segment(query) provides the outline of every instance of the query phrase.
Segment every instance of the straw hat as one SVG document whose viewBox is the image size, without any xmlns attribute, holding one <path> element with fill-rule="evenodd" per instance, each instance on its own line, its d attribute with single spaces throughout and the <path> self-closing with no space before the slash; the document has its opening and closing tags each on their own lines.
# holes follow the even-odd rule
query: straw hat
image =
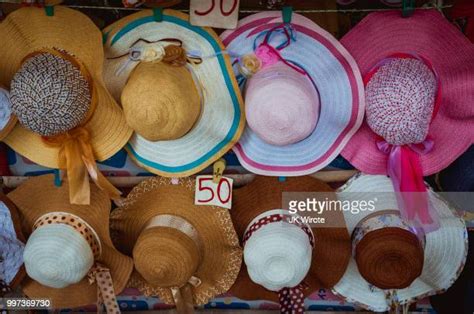
<svg viewBox="0 0 474 314">
<path fill-rule="evenodd" d="M 194 196 L 195 180 L 184 178 L 176 182 L 172 179 L 155 177 L 144 181 L 134 188 L 125 201 L 123 206 L 112 212 L 111 227 L 114 232 L 114 242 L 127 254 L 133 257 L 137 272 L 133 275 L 129 285 L 138 288 L 146 295 L 158 295 L 160 299 L 169 304 L 176 304 L 179 311 L 184 303 L 190 306 L 204 304 L 210 299 L 227 291 L 235 281 L 241 265 L 242 253 L 228 210 L 213 206 L 194 206 Z"/>
<path fill-rule="evenodd" d="M 161 16 L 157 18 L 155 10 L 145 10 L 128 16 L 107 27 L 104 31 L 106 59 L 104 76 L 108 88 L 117 101 L 121 102 L 128 124 L 136 131 L 126 148 L 130 155 L 137 163 L 153 173 L 168 177 L 179 177 L 191 175 L 203 169 L 218 159 L 236 143 L 242 132 L 244 125 L 243 103 L 238 86 L 232 72 L 229 57 L 222 53 L 224 47 L 216 34 L 209 28 L 201 28 L 190 24 L 188 15 L 172 10 L 164 10 Z"/>
<path fill-rule="evenodd" d="M 22 282 L 23 292 L 30 298 L 50 298 L 54 308 L 76 307 L 92 304 L 98 301 L 98 292 L 109 310 L 118 309 L 114 293 L 120 293 L 126 285 L 133 268 L 133 261 L 115 250 L 109 235 L 109 223 L 110 201 L 105 193 L 95 186 L 91 187 L 91 205 L 87 206 L 70 205 L 68 197 L 68 187 L 66 182 L 60 187 L 55 187 L 52 174 L 31 178 L 7 195 L 19 208 L 23 229 L 27 239 L 24 255 L 25 267 L 29 277 Z"/>
<path fill-rule="evenodd" d="M 125 145 L 131 135 L 132 131 L 127 125 L 121 109 L 107 91 L 102 80 L 102 70 L 103 56 L 100 31 L 88 17 L 77 11 L 62 7 L 55 7 L 54 16 L 47 16 L 42 8 L 26 7 L 10 13 L 0 26 L 0 37 L 4 38 L 4 46 L 0 53 L 0 58 L 5 61 L 0 63 L 0 84 L 10 87 L 10 96 L 13 112 L 20 122 L 4 140 L 10 146 L 16 151 L 34 162 L 47 167 L 66 169 L 71 183 L 71 202 L 78 204 L 89 204 L 88 178 L 82 174 L 87 171 L 100 187 L 108 190 L 112 197 L 117 197 L 119 193 L 101 175 L 95 164 L 95 160 L 104 160 L 112 156 Z"/>
<path fill-rule="evenodd" d="M 280 302 L 282 309 L 286 307 L 285 300 L 281 300 L 282 294 L 293 293 L 301 299 L 320 288 L 329 288 L 339 281 L 345 270 L 350 256 L 350 240 L 341 211 L 326 211 L 319 216 L 325 219 L 329 225 L 309 226 L 305 224 L 297 225 L 288 223 L 282 218 L 289 215 L 288 209 L 282 209 L 282 194 L 286 192 L 319 192 L 318 199 L 334 199 L 335 195 L 330 187 L 322 182 L 310 177 L 288 178 L 285 182 L 280 182 L 275 178 L 257 176 L 252 182 L 243 187 L 234 190 L 233 200 L 234 204 L 231 213 L 236 230 L 243 244 L 245 267 L 243 267 L 236 282 L 230 292 L 241 299 L 262 299 Z M 288 308 L 289 311 L 297 308 Z"/>
<path fill-rule="evenodd" d="M 0 297 L 17 287 L 23 279 L 26 274 L 23 265 L 23 255 L 25 239 L 21 229 L 21 224 L 18 212 L 16 206 L 4 195 L 0 193 L 0 278 Z"/>
<path fill-rule="evenodd" d="M 473 143 L 474 105 L 473 82 L 471 78 L 474 72 L 474 47 L 465 36 L 436 10 L 418 10 L 409 18 L 402 18 L 399 11 L 371 13 L 347 34 L 342 38 L 341 42 L 353 56 L 366 79 L 367 120 L 340 154 L 358 169 L 368 174 L 388 174 L 387 163 L 390 156 L 379 149 L 376 142 L 384 138 L 389 144 L 422 144 L 427 140 L 432 142 L 431 150 L 418 154 L 422 174 L 426 176 L 440 171 L 449 165 Z M 393 129 L 393 135 L 400 137 L 398 141 L 385 133 Z M 410 54 L 412 58 L 400 58 L 404 54 Z M 389 99 L 383 98 L 394 94 L 398 97 Z M 388 110 L 394 113 L 387 117 L 384 113 Z"/>
<path fill-rule="evenodd" d="M 15 125 L 17 121 L 16 117 L 13 115 L 11 105 L 10 97 L 10 93 L 4 88 L 0 84 L 0 140 L 3 140 L 11 131 Z"/>
<path fill-rule="evenodd" d="M 452 285 L 463 269 L 467 253 L 467 233 L 464 221 L 455 215 L 452 208 L 434 192 L 430 188 L 428 194 L 430 203 L 440 218 L 440 228 L 425 235 L 419 233 L 400 218 L 395 191 L 389 178 L 384 176 L 363 175 L 359 174 L 347 182 L 338 192 L 338 200 L 351 202 L 364 200 L 373 202 L 372 210 L 359 211 L 358 213 L 344 212 L 345 219 L 353 242 L 353 256 L 343 277 L 332 290 L 347 301 L 377 312 L 382 312 L 398 306 L 408 307 L 410 303 L 428 296 L 441 293 Z"/>
<path fill-rule="evenodd" d="M 257 13 L 241 20 L 235 30 L 224 31 L 221 37 L 233 59 L 234 71 L 245 97 L 247 126 L 239 142 L 233 148 L 241 164 L 250 171 L 261 175 L 282 176 L 299 176 L 312 173 L 328 165 L 339 153 L 362 123 L 364 110 L 363 83 L 356 63 L 336 39 L 309 19 L 297 14 L 291 15 L 291 22 L 287 22 L 288 17 L 283 18 L 281 13 L 273 11 Z"/>
</svg>

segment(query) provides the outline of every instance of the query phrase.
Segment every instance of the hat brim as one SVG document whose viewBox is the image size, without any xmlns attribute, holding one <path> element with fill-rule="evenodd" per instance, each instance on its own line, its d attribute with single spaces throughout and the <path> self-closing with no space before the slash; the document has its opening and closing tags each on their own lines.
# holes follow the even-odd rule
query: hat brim
<svg viewBox="0 0 474 314">
<path fill-rule="evenodd" d="M 364 111 L 364 92 L 362 79 L 356 63 L 347 51 L 333 36 L 310 20 L 298 14 L 293 14 L 291 24 L 296 33 L 296 40 L 288 47 L 280 51 L 284 59 L 293 61 L 304 68 L 311 77 L 317 86 L 320 98 L 320 114 L 318 122 L 312 133 L 302 141 L 287 146 L 277 146 L 266 143 L 254 132 L 247 126 L 240 140 L 233 149 L 242 165 L 251 172 L 264 175 L 281 176 L 299 176 L 313 173 L 329 164 L 340 152 L 362 123 Z M 245 18 L 240 21 L 236 30 L 229 30 L 220 35 L 231 54 L 241 56 L 253 53 L 253 46 L 255 38 L 262 32 L 266 31 L 282 23 L 282 16 L 280 12 L 262 12 Z M 239 75 L 237 63 L 234 68 L 234 73 Z"/>
<path fill-rule="evenodd" d="M 279 182 L 276 178 L 257 176 L 254 180 L 245 186 L 234 190 L 233 205 L 231 212 L 233 222 L 240 239 L 242 239 L 245 231 L 252 220 L 260 214 L 269 210 L 282 208 L 282 193 L 287 192 L 319 192 L 332 194 L 333 190 L 326 184 L 316 179 L 310 177 L 288 178 L 283 182 Z M 327 222 L 331 221 L 332 227 L 312 227 L 315 240 L 315 246 L 312 253 L 311 267 L 304 281 L 308 288 L 304 291 L 305 297 L 321 288 L 329 288 L 338 282 L 344 273 L 349 261 L 351 247 L 350 238 L 345 225 L 343 214 L 337 211 L 325 211 L 320 217 L 324 217 Z M 237 297 L 246 300 L 271 300 L 277 302 L 277 292 L 270 291 L 252 282 L 244 266 L 230 292 Z"/>
<path fill-rule="evenodd" d="M 122 111 L 105 87 L 102 77 L 103 61 L 103 54 L 101 33 L 88 17 L 77 11 L 59 6 L 55 8 L 54 16 L 46 16 L 44 10 L 36 7 L 26 7 L 13 12 L 0 24 L 0 35 L 3 39 L 3 48 L 0 52 L 0 58 L 6 62 L 0 62 L 0 83 L 8 87 L 11 80 L 27 55 L 45 48 L 54 48 L 66 51 L 82 62 L 90 73 L 98 96 L 98 103 L 92 116 L 85 126 L 91 134 L 91 143 L 96 159 L 102 161 L 112 156 L 124 146 L 132 134 L 132 130 L 127 125 Z M 46 167 L 59 168 L 58 154 L 59 150 L 46 145 L 39 135 L 17 124 L 4 140 L 11 148 L 32 161 Z"/>
<path fill-rule="evenodd" d="M 156 23 L 151 10 L 144 10 L 126 17 L 113 24 L 104 30 L 106 58 L 124 55 L 129 51 L 130 46 L 140 38 L 150 41 L 154 41 L 166 38 L 175 38 L 181 40 L 185 49 L 189 51 L 198 51 L 203 57 L 203 62 L 193 68 L 194 73 L 202 86 L 204 97 L 202 111 L 200 117 L 191 130 L 181 138 L 175 140 L 151 142 L 135 133 L 127 144 L 126 149 L 133 160 L 150 172 L 168 177 L 179 177 L 188 176 L 198 172 L 211 164 L 218 159 L 236 143 L 240 137 L 245 123 L 243 103 L 237 83 L 233 75 L 229 57 L 221 53 L 225 48 L 216 34 L 211 29 L 194 26 L 190 24 L 188 15 L 172 10 L 164 10 L 162 22 Z M 117 74 L 117 70 L 123 66 L 123 58 L 105 60 L 105 78 L 107 86 L 118 102 L 131 70 Z"/>
<path fill-rule="evenodd" d="M 440 229 L 426 234 L 424 253 L 424 263 L 422 274 L 407 288 L 396 290 L 400 304 L 406 304 L 436 294 L 441 293 L 452 285 L 462 271 L 467 255 L 467 232 L 465 224 L 462 218 L 456 217 L 448 203 L 440 198 L 435 192 L 429 189 L 428 193 L 431 204 L 435 208 L 440 219 Z M 381 312 L 387 311 L 391 308 L 387 301 L 384 291 L 369 284 L 359 273 L 355 259 L 351 258 L 347 269 L 343 277 L 333 288 L 333 292 L 347 301 L 372 311 Z M 342 200 L 358 200 L 376 197 L 376 211 L 398 208 L 393 186 L 389 178 L 385 176 L 357 175 L 338 191 L 338 198 Z M 354 215 L 345 211 L 345 217 L 351 234 L 358 222 L 368 214 Z"/>
<path fill-rule="evenodd" d="M 111 226 L 114 233 L 114 241 L 122 249 L 125 254 L 131 255 L 136 242 L 143 228 L 149 220 L 155 216 L 165 214 L 180 216 L 193 225 L 198 232 L 203 245 L 202 260 L 195 274 L 201 281 L 200 286 L 193 288 L 195 305 L 205 304 L 212 298 L 227 291 L 234 283 L 241 266 L 242 253 L 237 236 L 232 226 L 231 218 L 227 209 L 213 206 L 200 206 L 194 205 L 194 195 L 195 181 L 188 178 L 180 179 L 178 184 L 172 184 L 171 179 L 154 177 L 144 181 L 134 188 L 128 196 L 123 206 L 117 209 L 112 213 Z M 145 281 L 140 275 L 136 274 L 131 278 L 131 285 L 140 289 L 145 295 L 158 295 L 165 303 L 174 304 L 171 289 L 152 286 Z"/>
<path fill-rule="evenodd" d="M 474 46 L 463 34 L 436 10 L 417 10 L 410 19 L 402 18 L 399 11 L 373 13 L 369 15 L 340 40 L 341 42 L 353 56 L 363 74 L 367 73 L 373 66 L 383 59 L 394 53 L 406 52 L 419 54 L 430 61 L 440 78 L 442 98 L 438 113 L 431 123 L 428 136 L 434 141 L 433 149 L 429 152 L 419 156 L 424 176 L 438 172 L 446 167 L 466 150 L 474 141 L 473 123 L 474 119 L 474 95 L 472 91 L 474 84 L 471 78 L 474 74 Z M 363 172 L 371 174 L 386 174 L 387 160 L 388 156 L 378 150 L 376 143 L 379 139 L 365 122 L 341 153 L 352 165 Z"/>
<path fill-rule="evenodd" d="M 90 225 L 97 233 L 102 245 L 102 254 L 97 262 L 109 268 L 114 285 L 115 294 L 119 294 L 125 287 L 133 268 L 133 260 L 115 249 L 109 234 L 109 225 L 110 201 L 106 193 L 91 185 L 91 205 L 70 205 L 69 200 L 69 190 L 66 182 L 60 187 L 55 187 L 53 175 L 45 175 L 31 178 L 7 195 L 18 207 L 23 225 L 23 230 L 27 238 L 32 232 L 32 227 L 37 219 L 48 212 L 68 212 L 80 217 Z M 62 289 L 51 288 L 40 284 L 30 278 L 26 278 L 22 283 L 23 292 L 30 298 L 43 298 L 50 299 L 54 308 L 72 308 L 92 304 L 97 301 L 97 284 L 89 284 L 87 277 L 78 283 Z"/>
</svg>

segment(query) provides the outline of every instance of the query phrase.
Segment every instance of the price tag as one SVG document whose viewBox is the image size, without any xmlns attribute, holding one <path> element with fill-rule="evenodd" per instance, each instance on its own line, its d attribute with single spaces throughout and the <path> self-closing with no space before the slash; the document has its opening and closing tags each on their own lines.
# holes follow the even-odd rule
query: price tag
<svg viewBox="0 0 474 314">
<path fill-rule="evenodd" d="M 236 28 L 238 20 L 239 4 L 239 0 L 190 0 L 190 21 L 192 25 L 213 27 L 217 28 L 232 29 Z"/>
<path fill-rule="evenodd" d="M 212 205 L 222 207 L 227 209 L 231 209 L 232 201 L 232 191 L 233 179 L 228 178 L 222 176 L 217 183 L 213 183 L 213 176 L 211 175 L 196 176 L 195 201 L 195 205 Z"/>
</svg>

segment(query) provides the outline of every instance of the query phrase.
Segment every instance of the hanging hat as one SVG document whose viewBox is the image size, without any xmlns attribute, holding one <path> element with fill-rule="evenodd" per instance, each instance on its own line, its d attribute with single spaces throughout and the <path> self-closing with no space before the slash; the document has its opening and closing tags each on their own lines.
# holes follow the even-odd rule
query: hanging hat
<svg viewBox="0 0 474 314">
<path fill-rule="evenodd" d="M 358 202 L 362 200 L 372 203 L 372 209 L 356 212 L 344 211 L 345 220 L 352 237 L 353 256 L 343 277 L 333 288 L 334 292 L 350 302 L 376 312 L 383 312 L 401 306 L 408 307 L 410 303 L 428 296 L 441 293 L 452 285 L 463 269 L 467 253 L 467 233 L 464 221 L 455 215 L 452 208 L 434 192 L 430 188 L 427 192 L 430 204 L 436 212 L 439 218 L 440 226 L 438 230 L 425 234 L 421 234 L 401 218 L 395 191 L 389 178 L 381 175 L 357 175 L 338 190 L 338 199 L 344 202 Z"/>
<path fill-rule="evenodd" d="M 284 18 L 280 12 L 262 12 L 242 19 L 235 30 L 224 31 L 221 37 L 230 55 L 234 57 L 234 70 L 245 97 L 247 126 L 239 142 L 233 148 L 241 164 L 250 171 L 258 174 L 277 176 L 298 176 L 312 173 L 328 165 L 339 153 L 362 122 L 364 109 L 363 86 L 359 71 L 354 60 L 334 37 L 310 20 L 300 15 L 284 13 Z"/>
<path fill-rule="evenodd" d="M 180 179 L 178 183 L 172 179 L 155 177 L 145 180 L 135 187 L 124 202 L 123 206 L 115 210 L 112 214 L 111 227 L 114 232 L 114 241 L 127 254 L 133 257 L 137 272 L 133 275 L 129 285 L 138 288 L 146 295 L 158 295 L 160 299 L 169 304 L 176 304 L 178 311 L 192 310 L 194 305 L 205 304 L 212 298 L 227 291 L 234 282 L 241 267 L 242 253 L 228 210 L 220 207 L 194 205 L 194 196 L 195 180 L 187 178 Z"/>
<path fill-rule="evenodd" d="M 50 299 L 54 308 L 70 308 L 88 305 L 97 302 L 105 304 L 108 313 L 115 313 L 119 310 L 115 295 L 121 292 L 125 286 L 133 269 L 133 261 L 116 250 L 109 235 L 109 215 L 111 208 L 111 203 L 105 192 L 94 186 L 91 187 L 91 205 L 70 205 L 68 195 L 68 185 L 65 181 L 61 187 L 54 186 L 53 174 L 30 178 L 7 196 L 18 206 L 22 222 L 23 230 L 27 239 L 23 256 L 26 270 L 29 277 L 22 282 L 23 292 L 30 298 Z"/>
<path fill-rule="evenodd" d="M 293 216 L 288 209 L 283 208 L 282 194 L 286 192 L 319 192 L 321 200 L 334 200 L 335 195 L 332 189 L 324 183 L 311 177 L 288 178 L 283 183 L 274 178 L 257 176 L 252 182 L 241 188 L 234 190 L 233 198 L 232 219 L 244 249 L 244 265 L 236 282 L 230 292 L 241 299 L 261 299 L 279 302 L 283 313 L 298 313 L 304 310 L 304 297 L 321 288 L 328 288 L 337 283 L 345 271 L 350 255 L 350 240 L 341 211 L 325 211 L 317 217 L 324 218 L 327 225 L 308 225 L 302 220 L 297 223 L 290 221 Z"/>
<path fill-rule="evenodd" d="M 402 192 L 425 192 L 423 177 L 440 171 L 452 162 L 473 143 L 474 108 L 472 104 L 474 100 L 473 88 L 474 82 L 471 78 L 474 73 L 474 46 L 436 10 L 418 10 L 409 18 L 402 18 L 399 11 L 371 13 L 344 37 L 341 42 L 355 58 L 364 77 L 366 98 L 366 121 L 344 149 L 341 154 L 357 168 L 363 172 L 371 174 L 388 174 L 392 178 L 396 190 Z M 435 230 L 438 226 L 436 217 L 427 208 L 426 197 L 414 200 L 406 193 L 401 199 L 402 216 L 410 222 L 420 226 L 427 232 Z"/>
<path fill-rule="evenodd" d="M 23 255 L 25 239 L 21 229 L 21 224 L 17 208 L 5 195 L 0 194 L 0 297 L 14 289 L 20 284 L 26 274 L 23 265 Z"/>
<path fill-rule="evenodd" d="M 10 98 L 10 93 L 4 88 L 0 84 L 0 140 L 3 140 L 12 130 L 17 122 L 16 118 L 12 112 L 12 108 Z"/>
<path fill-rule="evenodd" d="M 216 34 L 211 29 L 190 25 L 188 15 L 172 10 L 144 10 L 128 16 L 107 27 L 104 31 L 106 58 L 105 69 L 105 78 L 107 86 L 116 100 L 121 102 L 128 124 L 136 131 L 126 148 L 132 158 L 149 171 L 166 177 L 179 177 L 191 175 L 203 169 L 218 159 L 236 143 L 242 132 L 244 125 L 243 103 L 238 86 L 232 72 L 229 57 L 223 53 L 224 47 Z"/>
<path fill-rule="evenodd" d="M 71 202 L 77 204 L 89 204 L 89 180 L 87 174 L 102 188 L 108 190 L 111 197 L 118 197 L 119 193 L 96 168 L 95 160 L 105 160 L 113 155 L 124 146 L 131 134 L 131 130 L 127 125 L 121 110 L 104 86 L 102 75 L 103 51 L 100 31 L 87 16 L 77 11 L 62 7 L 54 7 L 54 16 L 47 16 L 43 9 L 35 7 L 26 7 L 10 13 L 0 26 L 0 37 L 4 39 L 0 57 L 0 84 L 9 85 L 12 111 L 17 116 L 19 123 L 4 141 L 16 151 L 34 162 L 47 167 L 66 169 L 71 189 Z"/>
</svg>

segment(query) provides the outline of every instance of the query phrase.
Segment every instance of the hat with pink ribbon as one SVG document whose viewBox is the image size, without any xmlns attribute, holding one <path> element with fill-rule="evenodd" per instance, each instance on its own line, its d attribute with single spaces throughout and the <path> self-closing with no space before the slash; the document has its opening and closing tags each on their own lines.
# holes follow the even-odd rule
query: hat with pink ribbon
<svg viewBox="0 0 474 314">
<path fill-rule="evenodd" d="M 241 164 L 250 171 L 258 174 L 276 176 L 297 176 L 312 173 L 326 166 L 335 158 L 362 123 L 364 109 L 363 82 L 356 64 L 351 56 L 333 36 L 308 19 L 285 9 L 283 13 L 277 12 L 262 12 L 242 19 L 235 30 L 226 31 L 221 36 L 233 61 L 234 71 L 245 98 L 247 125 L 243 135 L 238 143 L 233 148 Z"/>
<path fill-rule="evenodd" d="M 369 174 L 388 174 L 397 192 L 402 216 L 406 221 L 425 232 L 435 231 L 440 226 L 435 212 L 429 205 L 422 177 L 439 171 L 451 163 L 473 143 L 474 111 L 473 102 L 474 46 L 436 10 L 418 10 L 411 18 L 402 18 L 399 12 L 395 11 L 370 14 L 345 36 L 341 41 L 357 61 L 364 79 L 366 100 L 366 120 L 342 152 L 343 156 L 358 169 Z"/>
</svg>

